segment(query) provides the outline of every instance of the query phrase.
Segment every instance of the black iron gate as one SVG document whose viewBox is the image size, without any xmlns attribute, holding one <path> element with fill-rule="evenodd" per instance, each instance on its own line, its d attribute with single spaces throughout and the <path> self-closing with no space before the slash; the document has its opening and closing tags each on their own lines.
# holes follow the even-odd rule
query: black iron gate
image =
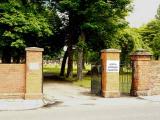
<svg viewBox="0 0 160 120">
<path fill-rule="evenodd" d="M 132 67 L 131 63 L 123 63 L 121 64 L 120 65 L 120 75 L 119 73 L 120 77 L 119 75 L 120 82 L 119 80 L 120 86 L 120 90 L 121 94 L 126 94 L 127 95 L 128 94 L 129 96 L 130 92 L 132 79 Z"/>
<path fill-rule="evenodd" d="M 91 92 L 92 94 L 101 95 L 101 73 L 102 75 L 101 70 L 101 65 L 99 64 L 94 64 L 96 65 L 92 65 L 91 68 Z"/>
<path fill-rule="evenodd" d="M 120 64 L 119 79 L 119 85 L 120 91 L 122 95 L 128 95 L 130 94 L 132 79 L 132 67 L 131 63 L 122 63 Z M 101 70 L 101 65 L 99 64 L 95 64 L 97 65 L 92 65 L 91 74 L 91 93 L 99 95 L 101 94 L 101 73 L 102 75 Z"/>
</svg>

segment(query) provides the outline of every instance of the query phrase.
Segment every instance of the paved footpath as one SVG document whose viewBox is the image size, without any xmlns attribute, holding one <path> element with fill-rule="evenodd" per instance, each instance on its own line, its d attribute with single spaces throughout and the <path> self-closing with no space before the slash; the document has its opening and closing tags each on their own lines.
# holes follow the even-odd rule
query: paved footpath
<svg viewBox="0 0 160 120">
<path fill-rule="evenodd" d="M 90 94 L 90 89 L 79 87 L 73 85 L 69 83 L 65 83 L 61 84 L 60 82 L 55 82 L 53 83 L 46 83 L 44 86 L 44 91 L 46 98 L 53 100 L 61 106 L 71 106 L 88 105 L 109 105 L 126 104 L 132 104 L 143 103 L 148 102 L 141 99 L 139 99 L 135 97 L 131 97 L 113 98 L 112 99 L 100 97 Z"/>
</svg>

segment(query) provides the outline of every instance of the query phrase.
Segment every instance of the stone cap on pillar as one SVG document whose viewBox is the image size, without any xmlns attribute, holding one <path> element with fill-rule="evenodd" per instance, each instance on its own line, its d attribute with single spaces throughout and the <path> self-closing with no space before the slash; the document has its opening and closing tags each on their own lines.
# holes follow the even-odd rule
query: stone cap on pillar
<svg viewBox="0 0 160 120">
<path fill-rule="evenodd" d="M 133 53 L 131 53 L 131 56 L 152 56 L 152 54 L 145 49 L 139 49 L 137 50 Z"/>
<path fill-rule="evenodd" d="M 122 50 L 114 49 L 104 49 L 100 51 L 102 52 L 101 53 L 107 52 L 108 53 L 120 53 L 121 51 Z"/>
<path fill-rule="evenodd" d="M 24 49 L 27 51 L 36 51 L 41 52 L 45 50 L 43 48 L 35 47 L 28 47 Z"/>
<path fill-rule="evenodd" d="M 151 58 L 152 54 L 146 50 L 144 49 L 138 49 L 138 50 L 131 54 L 131 60 L 134 61 L 146 61 L 151 60 Z"/>
</svg>

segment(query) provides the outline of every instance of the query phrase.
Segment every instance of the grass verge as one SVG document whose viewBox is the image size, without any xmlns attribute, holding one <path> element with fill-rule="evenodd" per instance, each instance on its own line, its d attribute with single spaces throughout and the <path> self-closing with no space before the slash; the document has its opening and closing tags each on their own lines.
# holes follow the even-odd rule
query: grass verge
<svg viewBox="0 0 160 120">
<path fill-rule="evenodd" d="M 60 67 L 62 66 L 59 65 L 45 65 L 44 64 L 43 69 L 44 74 L 49 74 L 47 73 L 54 75 L 52 76 L 56 76 L 57 77 L 53 77 L 57 80 L 62 81 L 60 80 L 72 82 L 74 85 L 83 87 L 88 88 L 92 87 L 91 86 L 91 77 L 90 75 L 86 75 L 86 74 L 90 69 L 90 65 L 87 65 L 85 70 L 83 72 L 83 80 L 77 80 L 76 78 L 76 74 L 77 70 L 75 66 L 74 65 L 73 72 L 74 77 L 72 78 L 60 77 L 59 75 L 60 71 Z M 66 69 L 65 70 L 66 72 Z"/>
</svg>

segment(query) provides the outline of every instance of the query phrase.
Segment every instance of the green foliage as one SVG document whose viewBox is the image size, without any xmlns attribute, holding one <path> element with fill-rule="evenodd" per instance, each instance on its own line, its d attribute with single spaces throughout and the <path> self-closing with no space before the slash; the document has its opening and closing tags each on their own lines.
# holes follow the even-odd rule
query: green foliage
<svg viewBox="0 0 160 120">
<path fill-rule="evenodd" d="M 26 46 L 32 46 L 45 47 L 45 54 L 50 54 L 54 51 L 58 51 L 64 44 L 64 38 L 65 34 L 69 34 L 69 39 L 73 39 L 71 41 L 72 45 L 77 45 L 77 48 L 87 49 L 83 51 L 87 51 L 89 49 L 98 52 L 102 49 L 111 47 L 118 48 L 120 44 L 123 46 L 119 41 L 117 37 L 122 29 L 128 24 L 125 19 L 125 18 L 132 9 L 130 5 L 132 0 L 86 0 L 56 0 L 48 1 L 48 5 L 41 5 L 42 1 L 34 0 L 36 1 L 20 0 L 9 0 L 0 2 L 0 8 L 4 11 L 0 13 L 0 50 L 3 50 L 4 47 L 9 46 L 16 51 L 23 51 Z M 60 18 L 62 13 L 68 16 L 64 19 Z M 136 47 L 140 47 L 139 42 L 136 43 L 136 40 L 134 40 Z M 84 32 L 84 38 L 80 36 Z M 134 35 L 134 39 L 140 39 Z M 59 16 L 57 15 L 57 11 L 60 12 Z M 91 59 L 95 59 L 91 54 Z M 62 21 L 64 26 L 62 26 L 61 21 Z M 128 34 L 133 34 L 131 33 L 125 33 Z M 131 37 L 125 36 L 129 38 Z"/>
<path fill-rule="evenodd" d="M 78 41 L 78 36 L 80 36 L 83 31 L 86 37 L 86 42 L 89 48 L 93 49 L 97 51 L 98 51 L 103 48 L 109 48 L 114 38 L 114 34 L 120 29 L 127 25 L 127 23 L 125 19 L 125 16 L 127 16 L 129 11 L 132 9 L 130 5 L 131 1 L 132 0 L 118 0 L 114 1 L 96 0 L 88 0 L 84 1 L 76 0 L 59 0 L 57 4 L 58 4 L 58 9 L 62 12 L 67 12 L 69 19 L 68 26 L 71 27 L 74 31 L 73 33 L 77 36 L 75 43 L 79 42 Z"/>
<path fill-rule="evenodd" d="M 156 59 L 158 59 L 160 55 L 160 6 L 157 11 L 157 13 L 156 18 L 151 21 L 147 24 L 143 26 L 139 29 L 139 33 L 140 33 L 144 42 L 148 44 L 148 45 L 151 49 L 151 50 L 153 53 Z"/>
<path fill-rule="evenodd" d="M 160 41 L 160 34 L 159 36 L 160 32 L 160 20 L 158 19 L 154 19 L 156 20 L 153 20 L 146 25 L 142 27 L 139 29 L 139 33 L 141 34 L 143 40 L 147 45 L 148 43 L 148 45 L 151 49 L 151 50 L 156 58 L 158 58 L 159 55 L 160 57 L 160 51 L 159 53 L 160 49 L 160 43 L 159 45 Z"/>
<path fill-rule="evenodd" d="M 94 45 L 90 47 L 98 51 L 101 49 L 108 48 L 112 47 L 114 42 L 115 42 L 115 35 L 117 32 L 118 31 L 123 28 L 127 25 L 127 23 L 124 18 L 131 9 L 129 6 L 129 5 L 131 1 L 127 1 L 123 0 L 124 1 L 119 0 L 115 1 L 108 1 L 98 0 L 100 1 L 96 1 L 93 5 L 92 3 L 91 7 L 86 10 L 87 11 L 87 15 L 88 21 L 82 25 L 91 33 L 88 33 L 89 42 L 92 42 L 90 43 Z M 96 44 L 95 46 L 94 44 L 95 42 Z M 100 48 L 100 49 L 96 49 L 98 48 Z M 94 43 L 92 43 L 93 41 Z M 94 39 L 96 40 L 93 40 Z"/>
<path fill-rule="evenodd" d="M 0 3 L 0 8 L 4 10 L 0 14 L 0 44 L 1 42 L 0 47 L 2 50 L 3 52 L 3 47 L 10 46 L 11 49 L 17 51 L 17 50 L 24 51 L 24 48 L 28 46 L 43 46 L 43 41 L 47 40 L 48 37 L 52 36 L 55 32 L 55 28 L 54 28 L 49 20 L 49 17 L 54 15 L 52 15 L 46 10 L 42 8 L 41 9 L 43 10 L 39 11 L 38 5 L 33 3 L 27 4 L 24 5 L 21 1 L 22 0 L 10 0 L 7 2 Z M 45 16 L 48 15 L 48 17 Z"/>
<path fill-rule="evenodd" d="M 153 42 L 153 49 L 154 55 L 158 57 L 159 59 L 160 53 L 160 33 L 159 33 L 154 37 Z"/>
<path fill-rule="evenodd" d="M 25 8 L 20 1 L 18 2 L 15 0 L 10 0 L 9 3 L 5 3 L 0 5 L 0 7 L 4 9 L 5 13 L 1 13 L 0 22 L 1 27 L 1 31 L 3 31 L 2 36 L 3 39 L 7 39 L 8 41 L 10 38 L 10 43 L 8 43 L 13 45 L 11 46 L 20 47 L 24 47 L 25 45 L 18 43 L 24 43 L 26 42 L 25 37 L 25 35 L 29 35 L 32 34 L 37 37 L 37 39 L 42 37 L 49 36 L 53 34 L 52 29 L 47 20 L 42 14 L 34 13 L 33 14 L 32 10 L 28 11 L 25 11 Z M 31 10 L 33 8 L 29 6 Z M 14 44 L 11 43 L 14 42 Z M 17 43 L 19 44 L 16 44 Z"/>
<path fill-rule="evenodd" d="M 86 54 L 87 62 L 95 64 L 95 63 L 99 62 L 100 64 L 100 53 L 98 52 L 91 51 L 87 51 L 87 56 Z"/>
<path fill-rule="evenodd" d="M 150 50 L 148 46 L 145 42 L 144 43 L 140 34 L 139 34 L 137 29 L 130 28 L 126 28 L 126 29 L 119 31 L 119 33 L 117 35 L 117 43 L 118 43 L 117 47 L 122 50 L 121 56 L 121 60 L 125 62 L 127 62 L 129 60 L 129 56 L 131 53 L 132 52 L 133 52 L 139 49 L 145 49 Z"/>
<path fill-rule="evenodd" d="M 120 35 L 120 42 L 119 40 L 121 47 L 126 49 L 127 47 L 127 50 L 132 51 L 136 51 L 137 49 L 141 49 L 143 45 L 143 43 L 141 37 L 138 33 L 138 31 L 137 33 L 134 29 L 128 28 L 130 29 L 125 29 L 121 31 L 120 32 L 119 37 Z"/>
</svg>

